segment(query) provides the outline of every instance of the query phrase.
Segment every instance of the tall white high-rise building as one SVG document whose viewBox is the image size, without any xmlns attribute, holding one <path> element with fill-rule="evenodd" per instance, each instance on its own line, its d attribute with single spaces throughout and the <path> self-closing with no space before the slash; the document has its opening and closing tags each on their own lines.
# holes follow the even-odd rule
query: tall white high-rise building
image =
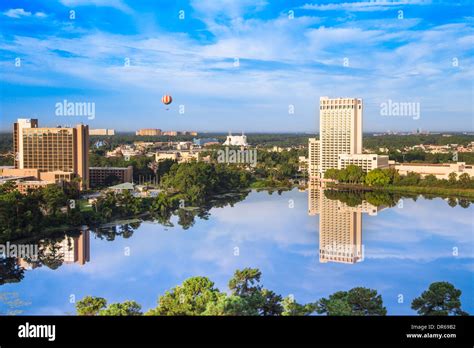
<svg viewBox="0 0 474 348">
<path fill-rule="evenodd" d="M 325 171 L 330 168 L 338 168 L 338 156 L 341 154 L 358 154 L 362 153 L 362 114 L 363 110 L 362 103 L 362 99 L 354 98 L 339 98 L 331 99 L 327 97 L 320 97 L 320 104 L 320 174 L 324 175 Z"/>
</svg>

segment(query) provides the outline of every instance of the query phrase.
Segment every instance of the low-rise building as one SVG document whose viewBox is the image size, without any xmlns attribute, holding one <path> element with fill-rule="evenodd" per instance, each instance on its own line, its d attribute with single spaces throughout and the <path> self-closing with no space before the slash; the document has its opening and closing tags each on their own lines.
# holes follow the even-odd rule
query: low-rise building
<svg viewBox="0 0 474 348">
<path fill-rule="evenodd" d="M 166 131 L 162 132 L 162 135 L 167 136 L 177 136 L 178 134 L 178 132 L 176 131 Z"/>
<path fill-rule="evenodd" d="M 126 191 L 130 191 L 128 192 L 132 193 L 135 191 L 136 185 L 132 183 L 123 183 L 121 184 L 115 185 L 108 188 L 107 190 L 111 191 L 117 194 L 121 194 L 125 192 Z"/>
<path fill-rule="evenodd" d="M 179 156 L 178 152 L 157 152 L 155 155 L 155 161 L 158 162 L 169 159 L 170 160 L 178 161 Z"/>
<path fill-rule="evenodd" d="M 247 139 L 246 135 L 243 134 L 239 136 L 234 136 L 230 134 L 227 136 L 226 140 L 223 144 L 223 145 L 228 146 L 248 146 Z"/>
<path fill-rule="evenodd" d="M 25 181 L 19 181 L 16 183 L 17 187 L 17 189 L 20 193 L 25 194 L 30 190 L 35 190 L 46 187 L 48 185 L 52 184 L 52 183 L 48 181 L 36 180 L 27 180 Z"/>
<path fill-rule="evenodd" d="M 139 136 L 158 136 L 162 135 L 162 133 L 161 129 L 140 129 L 136 131 L 136 135 Z"/>
<path fill-rule="evenodd" d="M 389 158 L 388 156 L 373 154 L 338 154 L 338 169 L 344 169 L 350 165 L 354 165 L 362 168 L 364 172 L 368 172 L 374 169 L 378 168 L 382 169 L 390 167 L 388 163 Z"/>
<path fill-rule="evenodd" d="M 90 187 L 96 187 L 106 185 L 110 182 L 123 183 L 129 182 L 133 182 L 133 169 L 132 165 L 127 167 L 89 167 Z"/>
<path fill-rule="evenodd" d="M 458 162 L 456 163 L 441 163 L 437 164 L 419 163 L 396 163 L 393 167 L 398 170 L 399 174 L 404 175 L 408 174 L 408 172 L 414 172 L 419 174 L 423 177 L 427 175 L 434 175 L 438 179 L 448 179 L 450 173 L 455 173 L 459 176 L 464 173 L 468 173 L 471 177 L 474 176 L 474 170 L 473 165 L 468 165 L 464 162 Z"/>
<path fill-rule="evenodd" d="M 89 135 L 96 136 L 111 136 L 115 135 L 115 130 L 113 129 L 89 129 Z"/>
</svg>

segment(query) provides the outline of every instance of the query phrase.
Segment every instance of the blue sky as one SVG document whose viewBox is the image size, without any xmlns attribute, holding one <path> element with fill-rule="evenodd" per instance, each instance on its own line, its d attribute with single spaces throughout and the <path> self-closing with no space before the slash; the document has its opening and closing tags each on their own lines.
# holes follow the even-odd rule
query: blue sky
<svg viewBox="0 0 474 348">
<path fill-rule="evenodd" d="M 473 131 L 473 1 L 346 1 L 192 0 L 160 1 L 92 0 L 8 1 L 0 2 L 0 73 L 1 77 L 0 130 L 9 130 L 13 121 L 20 117 L 38 117 L 42 125 L 86 123 L 95 128 L 107 127 L 130 132 L 142 127 L 182 130 L 215 131 L 291 131 L 314 132 L 318 130 L 317 110 L 320 96 L 364 98 L 364 131 L 405 130 L 436 130 Z M 90 121 L 84 116 L 55 116 L 55 104 L 63 101 L 96 103 L 96 118 Z M 380 104 L 388 101 L 420 103 L 420 118 L 380 115 Z M 174 101 L 168 111 L 159 101 L 164 93 L 172 94 Z M 179 114 L 179 105 L 184 105 L 184 114 Z M 70 10 L 75 11 L 75 19 L 70 19 Z"/>
</svg>

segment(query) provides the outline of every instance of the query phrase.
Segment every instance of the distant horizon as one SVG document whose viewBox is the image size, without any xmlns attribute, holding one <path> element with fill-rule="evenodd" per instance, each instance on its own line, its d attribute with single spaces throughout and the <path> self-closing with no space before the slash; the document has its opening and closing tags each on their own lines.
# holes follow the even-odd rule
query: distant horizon
<svg viewBox="0 0 474 348">
<path fill-rule="evenodd" d="M 319 134 L 319 130 L 315 132 L 305 131 L 245 131 L 244 129 L 243 134 Z M 427 133 L 450 133 L 458 134 L 473 133 L 468 135 L 474 135 L 474 130 L 424 130 L 422 129 L 418 135 L 424 135 Z M 229 131 L 208 131 L 210 130 L 203 131 L 192 129 L 162 129 L 164 131 L 194 131 L 200 134 L 229 134 Z M 391 132 L 402 133 L 409 133 L 417 136 L 416 130 L 394 130 L 378 131 L 364 130 L 362 134 L 378 134 Z M 120 130 L 110 127 L 91 128 L 89 124 L 89 129 L 113 129 L 117 136 L 117 133 L 121 134 L 126 133 L 134 133 L 141 128 L 139 128 L 132 130 Z M 13 129 L 6 129 L 0 128 L 0 134 L 12 133 Z M 41 119 L 39 119 L 40 124 L 40 128 L 53 128 L 60 125 L 41 125 Z M 242 131 L 231 131 L 231 135 L 238 135 L 242 133 Z M 62 124 L 63 127 L 70 126 L 74 126 L 81 123 L 67 124 Z M 158 127 L 145 127 L 143 128 L 157 129 L 161 129 Z M 142 136 L 145 137 L 153 137 L 151 136 Z M 83 123 L 84 125 L 88 125 L 87 123 Z M 101 135 L 93 135 L 97 137 Z M 163 137 L 167 135 L 159 135 Z M 103 136 L 109 136 L 108 134 Z"/>
</svg>

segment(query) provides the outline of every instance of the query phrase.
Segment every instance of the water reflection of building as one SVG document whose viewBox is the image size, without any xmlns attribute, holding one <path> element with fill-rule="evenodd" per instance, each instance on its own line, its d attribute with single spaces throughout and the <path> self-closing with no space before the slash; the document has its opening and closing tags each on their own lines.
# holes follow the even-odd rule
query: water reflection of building
<svg viewBox="0 0 474 348">
<path fill-rule="evenodd" d="M 321 263 L 333 262 L 353 264 L 364 260 L 364 247 L 362 241 L 362 213 L 366 213 L 370 215 L 376 215 L 381 209 L 365 201 L 358 205 L 353 207 L 336 199 L 331 199 L 327 198 L 324 192 L 325 190 L 317 180 L 310 180 L 308 187 L 308 211 L 309 215 L 314 215 L 319 214 L 319 258 Z"/>
<path fill-rule="evenodd" d="M 27 270 L 33 269 L 43 264 L 48 259 L 57 259 L 60 264 L 71 264 L 76 263 L 83 266 L 85 263 L 90 261 L 90 234 L 89 229 L 85 231 L 81 231 L 79 235 L 69 236 L 66 235 L 62 240 L 55 242 L 45 241 L 43 240 L 39 241 L 39 248 L 40 252 L 34 260 L 30 259 L 18 258 L 17 262 L 20 267 Z"/>
<path fill-rule="evenodd" d="M 83 266 L 85 263 L 90 261 L 90 233 L 88 230 L 80 233 L 80 235 L 71 237 L 67 235 L 61 242 L 61 250 L 64 254 L 64 263 L 77 263 Z"/>
</svg>

